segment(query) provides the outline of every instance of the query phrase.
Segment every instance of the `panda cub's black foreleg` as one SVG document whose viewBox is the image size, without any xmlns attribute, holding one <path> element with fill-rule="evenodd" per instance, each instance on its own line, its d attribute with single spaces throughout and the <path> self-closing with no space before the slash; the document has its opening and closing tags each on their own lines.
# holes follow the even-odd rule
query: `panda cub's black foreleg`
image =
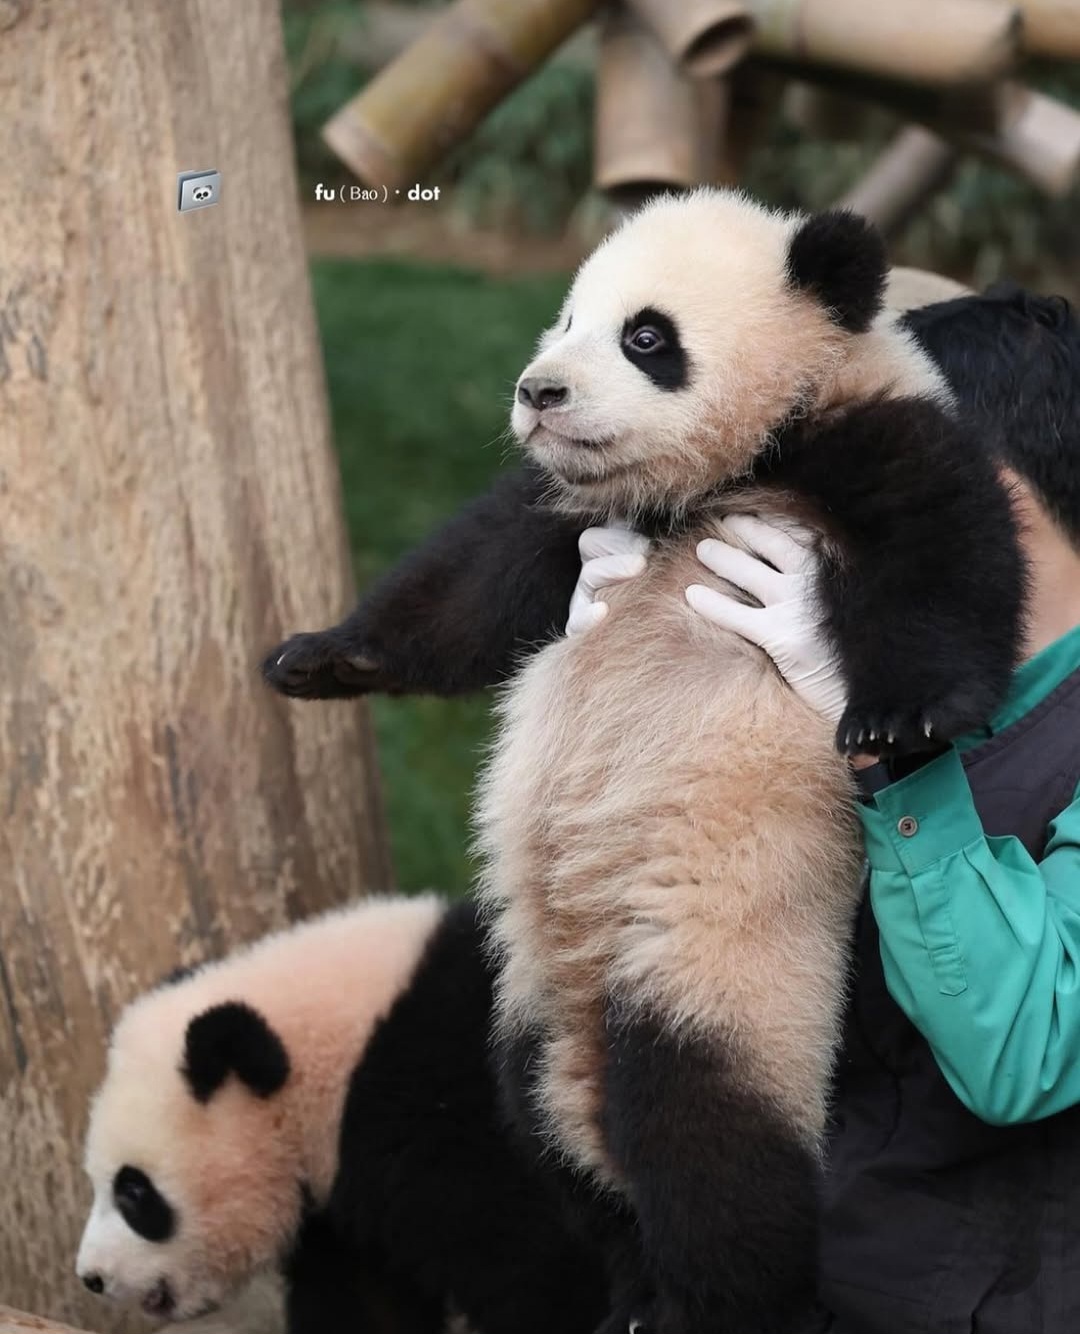
<svg viewBox="0 0 1080 1334">
<path fill-rule="evenodd" d="M 284 1265 L 286 1334 L 335 1334 L 343 1330 L 354 1330 L 358 1334 L 442 1334 L 447 1321 L 444 1303 L 391 1271 L 372 1251 L 365 1257 L 324 1212 L 309 1210 L 295 1245 Z"/>
<path fill-rule="evenodd" d="M 606 1020 L 609 1056 L 605 1098 L 605 1134 L 637 1216 L 643 1252 L 655 1298 L 650 1309 L 635 1314 L 644 1334 L 774 1334 L 802 1329 L 815 1310 L 817 1243 L 817 1165 L 811 1152 L 765 1097 L 742 1085 L 737 1054 L 714 1040 L 676 1032 L 662 1018 L 612 1001 Z"/>
<path fill-rule="evenodd" d="M 986 722 L 1003 697 L 1021 649 L 1025 572 L 1011 500 L 990 456 L 967 429 L 928 399 L 880 399 L 854 407 L 825 425 L 797 424 L 782 434 L 763 480 L 804 496 L 827 525 L 839 552 L 824 559 L 819 587 L 825 627 L 839 651 L 848 687 L 848 707 L 838 726 L 837 744 L 844 753 L 902 753 L 930 749 Z"/>
<path fill-rule="evenodd" d="M 544 506 L 547 484 L 534 466 L 503 474 L 489 492 L 475 500 L 377 582 L 352 613 L 339 624 L 317 632 L 296 634 L 266 655 L 262 669 L 265 681 L 280 693 L 299 698 L 341 698 L 370 693 L 424 693 L 447 696 L 483 689 L 508 677 L 525 654 L 561 634 L 580 566 L 577 542 L 589 519 L 560 516 Z"/>
</svg>

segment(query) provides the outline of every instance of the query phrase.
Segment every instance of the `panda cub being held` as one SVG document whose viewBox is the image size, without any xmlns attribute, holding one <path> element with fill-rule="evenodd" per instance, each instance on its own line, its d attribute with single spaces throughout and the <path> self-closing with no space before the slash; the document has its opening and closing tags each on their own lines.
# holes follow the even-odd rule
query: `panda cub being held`
<svg viewBox="0 0 1080 1334">
<path fill-rule="evenodd" d="M 517 1118 L 575 1169 L 569 1194 L 605 1247 L 615 1282 L 610 1334 L 638 1321 L 649 1334 L 776 1334 L 815 1322 L 817 1177 L 862 859 L 846 752 L 906 753 L 935 746 L 984 722 L 1002 697 L 1019 654 L 1024 578 L 1011 502 L 989 455 L 957 416 L 945 380 L 911 336 L 881 309 L 888 266 L 879 236 L 854 214 L 780 215 L 726 191 L 657 200 L 629 219 L 582 265 L 558 318 L 519 380 L 512 425 L 529 460 L 393 570 L 340 626 L 291 639 L 267 658 L 266 679 L 288 695 L 326 698 L 370 691 L 456 693 L 511 678 L 478 810 L 485 890 L 502 959 L 496 1003 L 506 1091 Z M 693 582 L 728 589 L 694 558 L 698 541 L 722 535 L 725 513 L 797 519 L 818 532 L 820 618 L 846 674 L 849 705 L 835 732 L 787 687 L 763 651 L 690 612 L 683 591 Z M 548 643 L 565 620 L 581 528 L 614 519 L 646 530 L 655 542 L 644 574 L 604 594 L 611 613 L 590 633 Z"/>
<path fill-rule="evenodd" d="M 428 898 L 371 900 L 294 927 L 152 990 L 127 1008 L 112 1033 L 105 1079 L 92 1106 L 84 1159 L 95 1197 L 78 1253 L 76 1271 L 90 1289 L 174 1321 L 215 1310 L 260 1271 L 279 1268 L 285 1275 L 289 1334 L 441 1333 L 450 1307 L 464 1313 L 477 1334 L 591 1334 L 605 1308 L 606 1282 L 592 1253 L 565 1233 L 558 1201 L 504 1125 L 488 1060 L 492 975 L 473 908 Z"/>
</svg>

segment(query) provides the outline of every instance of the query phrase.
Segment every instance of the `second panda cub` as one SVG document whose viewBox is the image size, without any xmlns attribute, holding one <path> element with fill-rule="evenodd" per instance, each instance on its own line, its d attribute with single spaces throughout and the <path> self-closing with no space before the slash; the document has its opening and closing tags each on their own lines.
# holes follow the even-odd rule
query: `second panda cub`
<svg viewBox="0 0 1080 1334">
<path fill-rule="evenodd" d="M 476 1334 L 591 1334 L 605 1306 L 605 1278 L 591 1250 L 568 1235 L 552 1188 L 505 1124 L 487 1055 L 493 976 L 473 906 L 424 898 L 372 900 L 295 926 L 147 993 L 124 1011 L 110 1041 L 107 1073 L 92 1107 L 84 1159 L 95 1195 L 76 1261 L 79 1275 L 92 1290 L 160 1319 L 185 1320 L 214 1311 L 261 1270 L 283 1270 L 289 1334 L 378 1334 L 443 1334 L 448 1308 L 464 1313 Z"/>
<path fill-rule="evenodd" d="M 911 337 L 881 312 L 887 265 L 879 237 L 853 214 L 776 214 L 730 192 L 704 191 L 654 203 L 625 223 L 580 269 L 560 315 L 519 380 L 512 424 L 530 463 L 393 572 L 342 626 L 285 644 L 267 666 L 270 681 L 293 695 L 350 694 L 368 689 L 454 691 L 508 676 L 523 648 L 566 619 L 567 536 L 594 521 L 623 520 L 652 534 L 655 549 L 641 578 L 605 593 L 611 614 L 590 633 L 547 645 L 512 678 L 479 808 L 485 891 L 500 952 L 498 1031 L 509 1096 L 518 1116 L 572 1167 L 569 1192 L 606 1248 L 616 1289 L 611 1332 L 639 1321 L 650 1334 L 773 1334 L 804 1329 L 814 1310 L 816 1181 L 861 857 L 846 751 L 912 752 L 979 725 L 1000 701 L 1018 653 L 1024 577 L 1009 500 L 989 458 L 955 417 L 945 382 Z M 850 700 L 836 734 L 788 688 L 763 652 L 691 613 L 682 594 L 689 583 L 714 582 L 694 557 L 699 540 L 720 535 L 724 514 L 747 511 L 805 522 L 820 534 L 819 617 L 843 664 Z"/>
</svg>

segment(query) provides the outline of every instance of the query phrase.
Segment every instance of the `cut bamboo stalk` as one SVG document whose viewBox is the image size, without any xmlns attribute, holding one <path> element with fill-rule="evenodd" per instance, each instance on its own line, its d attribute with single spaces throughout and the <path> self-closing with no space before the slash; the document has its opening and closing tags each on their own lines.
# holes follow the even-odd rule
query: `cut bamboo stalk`
<svg viewBox="0 0 1080 1334">
<path fill-rule="evenodd" d="M 671 57 L 684 72 L 698 78 L 712 77 L 725 73 L 739 61 L 749 48 L 754 23 L 746 0 L 628 0 L 629 7 L 654 31 Z"/>
<path fill-rule="evenodd" d="M 903 4 L 872 0 L 747 0 L 757 22 L 753 42 L 755 52 L 775 59 L 858 70 L 867 75 L 933 85 L 986 82 L 1011 70 L 1019 55 L 1022 22 L 1018 7 L 1009 0 L 904 0 Z"/>
<path fill-rule="evenodd" d="M 1071 189 L 1080 174 L 1080 112 L 1066 104 L 1016 82 L 1010 81 L 1001 85 L 999 123 L 994 131 L 968 130 L 954 136 L 959 145 L 1019 174 L 1051 197 L 1061 197 Z M 947 123 L 929 125 L 939 133 L 948 136 L 951 128 Z"/>
<path fill-rule="evenodd" d="M 1025 50 L 1032 54 L 1065 60 L 1080 59 L 1080 0 L 1017 0 L 1024 19 L 1023 43 Z"/>
<path fill-rule="evenodd" d="M 489 111 L 540 64 L 568 36 L 595 11 L 600 0 L 459 0 L 441 13 L 418 38 L 327 123 L 322 134 L 328 144 L 362 182 L 392 191 L 413 182 L 467 137 Z"/>
<path fill-rule="evenodd" d="M 903 312 L 939 302 L 974 294 L 971 289 L 948 277 L 926 270 L 900 266 L 890 271 L 885 300 L 886 306 L 892 311 Z"/>
<path fill-rule="evenodd" d="M 369 0 L 359 10 L 343 16 L 341 22 L 334 24 L 332 46 L 334 56 L 370 74 L 380 70 L 422 35 L 444 11 L 427 5 L 416 6 L 387 0 Z M 572 68 L 593 70 L 595 63 L 595 36 L 590 25 L 585 25 L 580 31 L 557 49 L 553 58 L 558 64 Z"/>
<path fill-rule="evenodd" d="M 895 137 L 860 180 L 837 202 L 837 206 L 858 212 L 875 224 L 884 234 L 889 235 L 901 229 L 927 201 L 947 183 L 958 157 L 957 148 L 922 126 L 907 126 Z"/>
<path fill-rule="evenodd" d="M 720 80 L 708 81 L 690 78 L 674 62 L 654 31 L 629 9 L 612 9 L 605 14 L 601 25 L 598 60 L 594 162 L 595 184 L 626 208 L 660 191 L 685 188 L 715 180 L 726 109 L 726 87 Z"/>
</svg>

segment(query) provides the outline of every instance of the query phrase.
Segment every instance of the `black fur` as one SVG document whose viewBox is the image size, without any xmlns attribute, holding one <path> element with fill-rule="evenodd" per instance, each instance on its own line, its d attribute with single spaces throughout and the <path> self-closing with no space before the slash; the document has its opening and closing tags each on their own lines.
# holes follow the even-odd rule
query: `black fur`
<svg viewBox="0 0 1080 1334">
<path fill-rule="evenodd" d="M 669 1024 L 614 1001 L 608 1006 L 605 1140 L 627 1184 L 639 1223 L 645 1284 L 656 1295 L 651 1309 L 633 1312 L 647 1331 L 682 1334 L 703 1330 L 778 1331 L 798 1329 L 816 1303 L 816 1162 L 768 1101 L 740 1087 L 739 1070 L 746 1068 L 735 1051 L 698 1036 L 673 1034 Z"/>
<path fill-rule="evenodd" d="M 1063 298 L 1036 296 L 1010 284 L 1000 284 L 981 297 L 963 297 L 908 313 L 905 322 L 942 367 L 970 418 L 991 450 L 1031 485 L 1042 504 L 1080 549 L 1080 319 Z"/>
<path fill-rule="evenodd" d="M 115 1206 L 129 1227 L 138 1235 L 153 1243 L 163 1243 L 174 1235 L 177 1223 L 176 1211 L 142 1169 L 126 1165 L 117 1170 L 113 1183 L 113 1195 Z"/>
<path fill-rule="evenodd" d="M 1018 654 L 1024 578 L 1012 512 L 989 451 L 972 431 L 926 400 L 874 401 L 785 427 L 759 461 L 752 483 L 795 493 L 831 538 L 819 588 L 825 622 L 842 659 L 850 687 L 850 707 L 837 733 L 842 749 L 886 752 L 925 748 L 982 722 L 999 702 Z M 612 1013 L 609 1034 L 610 1121 L 604 1133 L 631 1180 L 629 1196 L 655 1267 L 643 1270 L 641 1240 L 623 1208 L 604 1203 L 576 1174 L 562 1175 L 567 1197 L 609 1255 L 613 1296 L 605 1334 L 623 1334 L 626 1319 L 641 1308 L 663 1334 L 701 1326 L 698 1301 L 710 1303 L 709 1327 L 776 1330 L 817 1321 L 809 1300 L 812 1254 L 812 1171 L 790 1132 L 709 1065 L 714 1054 L 676 1043 L 658 1027 Z M 530 507 L 527 528 L 507 511 L 515 486 L 504 478 L 497 489 L 402 565 L 334 636 L 346 631 L 381 657 L 383 687 L 448 693 L 502 679 L 529 642 L 516 634 L 535 598 L 531 637 L 540 643 L 562 624 L 578 568 L 575 536 L 583 526 Z M 885 266 L 864 223 L 833 214 L 800 233 L 792 247 L 792 280 L 815 291 L 846 328 L 864 328 L 878 307 Z M 503 1054 L 517 1121 L 537 1133 L 529 1098 L 530 1058 L 525 1047 Z M 538 495 L 542 484 L 527 470 L 517 481 L 518 494 Z M 759 1205 L 753 1191 L 764 1181 L 772 1212 Z M 679 1126 L 692 1109 L 709 1123 Z M 757 1319 L 771 1301 L 775 1317 Z M 669 526 L 667 538 L 688 540 Z"/>
<path fill-rule="evenodd" d="M 826 306 L 835 322 L 852 333 L 865 332 L 881 309 L 888 273 L 888 262 L 883 240 L 877 230 L 863 218 L 848 210 L 834 210 L 811 216 L 796 232 L 790 244 L 787 267 L 789 281 L 797 288 L 809 291 Z"/>
<path fill-rule="evenodd" d="M 379 581 L 343 623 L 318 633 L 298 634 L 273 650 L 263 664 L 264 679 L 282 694 L 305 698 L 337 698 L 373 692 L 454 695 L 488 687 L 510 676 L 521 657 L 561 633 L 581 564 L 576 540 L 587 523 L 553 514 L 541 504 L 548 486 L 537 468 L 527 467 L 501 476 L 489 493 L 475 501 Z"/>
<path fill-rule="evenodd" d="M 676 322 L 670 317 L 652 307 L 647 307 L 627 319 L 623 328 L 621 345 L 624 356 L 659 388 L 672 391 L 683 388 L 688 384 L 690 369 L 689 359 L 680 339 Z M 640 350 L 633 345 L 634 335 L 645 328 L 655 330 L 660 341 L 650 350 Z"/>
<path fill-rule="evenodd" d="M 568 1215 L 578 1234 L 601 1244 L 609 1270 L 612 1310 L 598 1334 L 625 1334 L 631 1321 L 641 1322 L 643 1334 L 683 1334 L 703 1328 L 797 1332 L 816 1327 L 817 1164 L 773 1107 L 738 1086 L 738 1054 L 689 1034 L 677 1036 L 660 1019 L 611 1001 L 606 1010 L 603 1137 L 633 1208 L 616 1193 L 601 1190 L 579 1170 L 552 1162 L 547 1169 L 561 1185 Z M 499 1047 L 500 1071 L 508 1109 L 532 1146 L 542 1145 L 545 1120 L 535 1092 L 544 1047 L 542 1033 L 517 1034 Z"/>
<path fill-rule="evenodd" d="M 266 1098 L 277 1092 L 285 1083 L 289 1074 L 289 1060 L 281 1040 L 257 1011 L 243 1002 L 231 1001 L 213 1006 L 190 1021 L 185 1038 L 183 1073 L 197 1101 L 206 1103 L 231 1074 L 235 1074 L 257 1097 Z"/>
<path fill-rule="evenodd" d="M 330 1334 L 355 1330 L 357 1334 L 443 1334 L 447 1322 L 443 1301 L 417 1291 L 407 1279 L 392 1276 L 382 1259 L 362 1257 L 323 1213 L 311 1211 L 306 1218 L 293 1251 L 285 1266 L 286 1302 L 286 1326 L 289 1334 Z"/>
<path fill-rule="evenodd" d="M 620 1194 L 600 1190 L 590 1175 L 561 1157 L 557 1148 L 550 1146 L 549 1121 L 542 1107 L 537 1085 L 544 1061 L 545 1034 L 536 1027 L 501 1037 L 494 1049 L 501 1096 L 510 1123 L 517 1129 L 521 1146 L 544 1180 L 558 1191 L 563 1214 L 574 1235 L 603 1255 L 609 1290 L 609 1313 L 596 1334 L 627 1334 L 629 1322 L 649 1306 L 654 1293 L 643 1271 L 641 1244 L 636 1218 L 628 1202 Z"/>
<path fill-rule="evenodd" d="M 794 492 L 808 500 L 840 548 L 840 557 L 824 561 L 818 586 L 827 628 L 840 653 L 848 686 L 848 707 L 837 729 L 837 746 L 846 753 L 907 753 L 930 749 L 985 722 L 1004 695 L 1020 651 L 1025 582 L 1013 509 L 990 456 L 973 434 L 926 400 L 881 398 L 816 421 L 798 422 L 787 429 L 757 468 L 757 480 Z"/>
<path fill-rule="evenodd" d="M 460 903 L 446 915 L 410 985 L 374 1033 L 349 1085 L 342 1125 L 339 1172 L 327 1208 L 309 1219 L 307 1235 L 290 1264 L 294 1309 L 310 1311 L 325 1301 L 329 1317 L 335 1313 L 333 1290 L 322 1298 L 323 1279 L 314 1279 L 338 1254 L 342 1267 L 376 1271 L 387 1300 L 407 1299 L 402 1328 L 422 1334 L 441 1328 L 441 1314 L 448 1305 L 461 1310 L 479 1334 L 591 1334 L 606 1309 L 606 1288 L 599 1256 L 569 1236 L 555 1191 L 519 1150 L 500 1110 L 487 1040 L 491 1016 L 493 977 L 473 905 Z M 310 1320 L 289 1333 L 340 1326 Z"/>
</svg>

